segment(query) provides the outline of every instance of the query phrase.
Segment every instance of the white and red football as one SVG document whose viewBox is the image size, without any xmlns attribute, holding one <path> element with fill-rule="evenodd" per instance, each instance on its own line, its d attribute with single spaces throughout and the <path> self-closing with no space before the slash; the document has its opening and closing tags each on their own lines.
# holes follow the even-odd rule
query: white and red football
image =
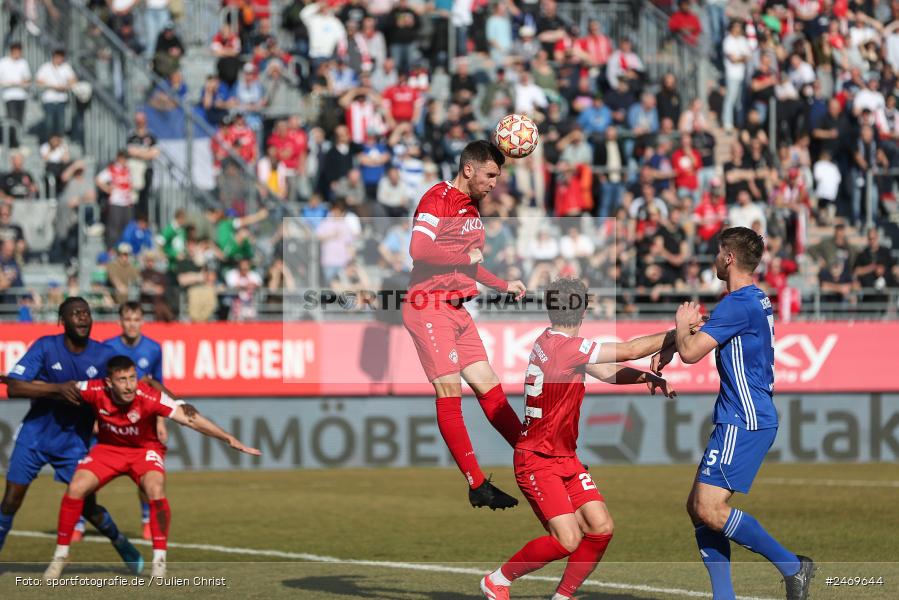
<svg viewBox="0 0 899 600">
<path fill-rule="evenodd" d="M 510 114 L 501 119 L 494 130 L 494 144 L 507 156 L 511 158 L 523 158 L 531 154 L 537 148 L 539 136 L 537 126 L 528 116 L 517 114 Z"/>
</svg>

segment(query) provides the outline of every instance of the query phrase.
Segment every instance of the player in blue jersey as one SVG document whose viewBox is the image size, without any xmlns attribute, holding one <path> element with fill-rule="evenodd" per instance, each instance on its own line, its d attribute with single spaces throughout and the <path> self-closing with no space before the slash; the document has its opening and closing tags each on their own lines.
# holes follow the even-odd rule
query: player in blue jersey
<svg viewBox="0 0 899 600">
<path fill-rule="evenodd" d="M 142 334 L 144 312 L 139 302 L 130 301 L 121 305 L 119 311 L 121 334 L 103 342 L 113 349 L 117 355 L 123 355 L 132 359 L 136 366 L 138 380 L 149 383 L 157 382 L 157 388 L 163 385 L 162 362 L 162 350 L 159 343 Z M 142 539 L 151 540 L 152 536 L 150 528 L 150 508 L 149 501 L 142 489 L 138 485 L 138 493 L 141 505 Z M 161 443 L 165 446 L 168 436 L 165 421 L 161 416 L 157 421 L 157 435 Z M 83 523 L 79 522 L 76 531 L 83 530 Z M 170 391 L 162 389 L 171 397 L 175 397 Z M 80 536 L 76 534 L 74 541 Z"/>
<path fill-rule="evenodd" d="M 56 481 L 69 483 L 80 460 L 87 454 L 94 423 L 93 413 L 84 406 L 78 405 L 81 397 L 73 381 L 105 377 L 107 363 L 115 354 L 112 349 L 91 339 L 92 318 L 89 304 L 81 297 L 69 297 L 59 307 L 59 319 L 64 328 L 64 334 L 39 337 L 7 375 L 8 396 L 12 398 L 31 398 L 31 407 L 18 430 L 7 473 L 6 489 L 0 507 L 0 550 L 12 525 L 13 517 L 20 507 L 29 486 L 42 468 L 48 464 L 54 468 Z M 85 501 L 83 514 L 99 531 L 108 537 L 129 568 L 136 574 L 143 568 L 143 561 L 140 554 L 116 526 L 107 510 L 98 504 L 93 495 Z M 70 401 L 72 405 L 62 403 L 47 396 L 60 396 Z"/>
<path fill-rule="evenodd" d="M 753 273 L 759 264 L 764 248 L 763 238 L 747 227 L 732 227 L 721 232 L 716 260 L 717 276 L 727 284 L 728 295 L 721 300 L 706 323 L 698 330 L 689 324 L 700 322 L 700 307 L 695 303 L 685 303 L 676 312 L 676 349 L 684 363 L 694 364 L 714 349 L 720 386 L 714 410 L 714 429 L 700 464 L 687 504 L 701 556 L 710 575 L 714 600 L 731 600 L 735 598 L 730 570 L 730 540 L 765 557 L 776 566 L 784 578 L 788 600 L 803 600 L 808 597 L 809 587 L 815 568 L 811 558 L 795 555 L 770 535 L 752 515 L 729 506 L 729 501 L 734 492 L 748 493 L 766 454 L 775 440 L 779 418 L 773 401 L 774 377 L 774 319 L 770 299 L 753 283 Z"/>
</svg>

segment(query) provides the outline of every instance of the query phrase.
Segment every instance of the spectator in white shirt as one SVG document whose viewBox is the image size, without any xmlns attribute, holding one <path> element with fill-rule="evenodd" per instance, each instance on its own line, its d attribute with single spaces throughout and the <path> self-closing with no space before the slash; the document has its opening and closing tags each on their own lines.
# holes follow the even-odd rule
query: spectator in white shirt
<svg viewBox="0 0 899 600">
<path fill-rule="evenodd" d="M 28 97 L 28 87 L 31 83 L 31 73 L 28 63 L 22 56 L 22 45 L 18 42 L 14 42 L 10 47 L 9 55 L 0 59 L 0 88 L 2 88 L 2 96 L 6 106 L 6 114 L 8 118 L 23 126 L 26 105 Z"/>
<path fill-rule="evenodd" d="M 818 210 L 825 211 L 832 217 L 835 213 L 836 201 L 842 177 L 839 169 L 833 161 L 829 150 L 822 151 L 818 160 L 814 165 L 813 170 L 813 175 L 815 182 L 815 193 L 818 199 Z"/>
<path fill-rule="evenodd" d="M 789 79 L 796 89 L 800 91 L 807 85 L 812 85 L 817 78 L 814 68 L 798 54 L 793 54 L 790 59 Z"/>
<path fill-rule="evenodd" d="M 401 178 L 399 169 L 392 165 L 386 172 L 386 176 L 382 177 L 379 181 L 376 194 L 377 201 L 383 206 L 390 217 L 397 218 L 408 216 L 409 209 L 408 205 L 410 198 L 409 190 Z"/>
<path fill-rule="evenodd" d="M 69 99 L 69 92 L 77 81 L 77 77 L 71 67 L 66 61 L 65 49 L 57 49 L 53 51 L 51 61 L 43 64 L 37 71 L 36 80 L 39 87 L 43 90 L 41 99 L 44 112 L 43 135 L 42 141 L 47 141 L 52 134 L 65 135 L 65 112 Z"/>
<path fill-rule="evenodd" d="M 519 76 L 519 80 L 514 89 L 514 102 L 515 112 L 521 114 L 532 114 L 538 109 L 545 109 L 549 103 L 546 95 L 544 91 L 541 87 L 534 83 L 528 71 L 521 69 Z"/>
<path fill-rule="evenodd" d="M 752 202 L 752 198 L 748 191 L 742 189 L 737 196 L 737 205 L 731 207 L 728 214 L 728 223 L 730 227 L 744 227 L 754 229 L 753 225 L 758 222 L 760 226 L 760 234 L 765 235 L 767 223 L 767 219 L 763 209 L 757 204 Z"/>
<path fill-rule="evenodd" d="M 568 232 L 560 240 L 560 255 L 567 260 L 582 259 L 588 259 L 595 252 L 595 246 L 590 237 L 584 234 L 575 226 L 569 228 Z"/>
<path fill-rule="evenodd" d="M 741 98 L 746 74 L 746 64 L 752 53 L 749 42 L 744 34 L 743 22 L 733 21 L 730 26 L 729 33 L 724 39 L 723 47 L 726 87 L 726 91 L 723 108 L 722 125 L 729 131 L 733 129 L 734 121 L 734 116 L 738 106 L 743 107 Z"/>
<path fill-rule="evenodd" d="M 884 109 L 886 105 L 884 96 L 879 90 L 879 76 L 871 76 L 867 81 L 866 87 L 858 91 L 855 96 L 852 103 L 852 109 L 853 113 L 857 118 L 864 110 L 868 110 L 876 115 Z"/>
<path fill-rule="evenodd" d="M 311 2 L 301 11 L 300 16 L 309 31 L 309 41 L 310 45 L 309 56 L 313 63 L 313 69 L 322 62 L 333 58 L 339 47 L 345 47 L 347 43 L 347 37 L 346 30 L 342 22 L 334 15 L 329 3 L 321 2 Z"/>
<path fill-rule="evenodd" d="M 251 265 L 249 259 L 243 259 L 238 262 L 238 267 L 228 271 L 225 276 L 225 282 L 230 291 L 237 291 L 237 297 L 232 301 L 231 314 L 232 319 L 240 321 L 254 319 L 257 314 L 255 298 L 255 293 L 263 284 L 261 276 L 251 269 Z"/>
</svg>

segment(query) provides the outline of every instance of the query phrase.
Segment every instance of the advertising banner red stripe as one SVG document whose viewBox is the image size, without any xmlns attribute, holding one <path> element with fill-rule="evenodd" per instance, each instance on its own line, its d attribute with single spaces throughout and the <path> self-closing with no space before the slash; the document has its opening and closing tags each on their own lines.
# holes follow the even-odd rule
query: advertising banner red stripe
<svg viewBox="0 0 899 600">
<path fill-rule="evenodd" d="M 413 343 L 405 329 L 369 322 L 296 322 L 274 323 L 146 324 L 145 333 L 163 345 L 165 379 L 171 389 L 184 397 L 232 397 L 348 395 L 429 395 L 433 392 L 421 368 Z M 896 375 L 899 353 L 899 322 L 829 322 L 777 324 L 775 350 L 775 392 L 882 392 L 899 390 Z M 515 322 L 483 322 L 477 327 L 492 364 L 510 397 L 520 398 L 523 393 L 524 372 L 533 342 L 546 326 L 543 322 Z M 0 329 L 0 372 L 7 373 L 36 338 L 61 332 L 61 327 L 51 324 L 1 324 Z M 680 393 L 717 393 L 718 379 L 713 353 L 695 365 L 684 365 L 676 358 L 665 370 L 665 376 Z M 672 322 L 586 322 L 580 335 L 606 341 L 623 341 L 672 327 Z M 587 393 L 645 393 L 645 386 L 614 386 L 587 379 Z M 95 323 L 92 338 L 106 339 L 120 333 L 116 323 Z M 631 365 L 646 370 L 650 364 L 647 358 Z"/>
</svg>

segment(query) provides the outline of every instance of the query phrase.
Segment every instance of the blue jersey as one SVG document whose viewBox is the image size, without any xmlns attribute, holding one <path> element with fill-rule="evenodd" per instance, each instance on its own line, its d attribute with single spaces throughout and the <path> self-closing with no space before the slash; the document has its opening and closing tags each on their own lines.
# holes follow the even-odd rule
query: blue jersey
<svg viewBox="0 0 899 600">
<path fill-rule="evenodd" d="M 38 398 L 31 401 L 31 407 L 24 419 L 17 437 L 17 446 L 21 444 L 30 449 L 37 449 L 59 455 L 76 454 L 80 458 L 87 450 L 93 427 L 94 414 L 88 405 L 74 406 L 59 400 Z M 94 340 L 89 340 L 86 348 L 78 354 L 73 353 L 65 346 L 63 334 L 40 337 L 9 372 L 8 379 L 54 383 L 101 378 L 106 376 L 106 364 L 115 354 L 110 348 Z"/>
<path fill-rule="evenodd" d="M 717 340 L 716 362 L 720 380 L 720 389 L 714 412 L 715 423 L 732 424 L 747 430 L 754 430 L 778 427 L 778 419 L 773 400 L 774 374 L 774 318 L 770 300 L 761 289 L 754 285 L 749 285 L 729 294 L 718 304 L 707 323 L 700 329 Z"/>
<path fill-rule="evenodd" d="M 133 347 L 126 345 L 119 336 L 108 339 L 103 343 L 113 349 L 115 355 L 123 355 L 132 359 L 136 366 L 138 380 L 149 374 L 156 381 L 163 383 L 162 366 L 162 351 L 159 343 L 145 336 L 141 335 L 139 342 Z"/>
</svg>

